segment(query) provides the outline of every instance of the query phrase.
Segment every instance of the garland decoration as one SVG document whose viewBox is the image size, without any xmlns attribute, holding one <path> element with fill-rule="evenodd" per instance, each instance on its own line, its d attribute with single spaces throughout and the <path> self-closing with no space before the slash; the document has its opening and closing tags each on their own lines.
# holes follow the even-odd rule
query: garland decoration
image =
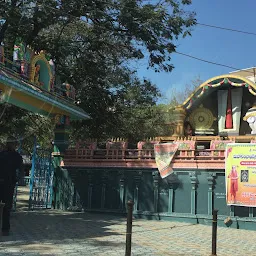
<svg viewBox="0 0 256 256">
<path fill-rule="evenodd" d="M 253 90 L 251 86 L 249 86 L 248 89 L 251 94 L 255 96 L 256 96 L 256 92 Z"/>
<path fill-rule="evenodd" d="M 209 89 L 210 88 L 216 88 L 224 84 L 230 84 L 231 86 L 240 87 L 244 87 L 248 88 L 249 92 L 253 95 L 256 96 L 256 91 L 250 86 L 245 82 L 239 83 L 232 82 L 229 78 L 224 78 L 223 80 L 215 84 L 208 84 L 202 87 L 202 88 L 201 92 L 197 95 L 196 94 L 197 92 L 192 95 L 187 106 L 184 108 L 189 109 L 190 109 L 193 104 L 193 102 L 199 98 L 204 94 L 205 90 Z"/>
<path fill-rule="evenodd" d="M 195 96 L 198 98 L 199 98 L 203 95 L 206 88 L 204 87 L 203 87 L 199 95 Z"/>
</svg>

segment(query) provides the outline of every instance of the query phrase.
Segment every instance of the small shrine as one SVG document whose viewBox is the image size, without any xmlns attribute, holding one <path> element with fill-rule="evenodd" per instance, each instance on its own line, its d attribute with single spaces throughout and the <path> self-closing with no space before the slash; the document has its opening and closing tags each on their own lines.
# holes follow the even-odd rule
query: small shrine
<svg viewBox="0 0 256 256">
<path fill-rule="evenodd" d="M 67 81 L 61 81 L 56 73 L 54 61 L 48 53 L 44 51 L 36 52 L 28 46 L 24 45 L 21 40 L 17 39 L 14 47 L 12 59 L 6 57 L 4 46 L 0 46 L 0 103 L 6 102 L 32 112 L 40 114 L 51 118 L 56 125 L 55 141 L 57 146 L 60 142 L 60 147 L 68 146 L 68 130 L 71 120 L 75 120 L 88 119 L 89 117 L 84 111 L 76 105 L 76 94 L 74 86 L 69 84 Z"/>
<path fill-rule="evenodd" d="M 216 139 L 216 137 L 228 137 L 242 141 L 250 141 L 249 136 L 250 136 L 256 133 L 254 126 L 256 109 L 255 101 L 256 91 L 255 76 L 254 76 L 256 68 L 249 68 L 251 69 L 242 70 L 219 76 L 209 79 L 198 87 L 185 101 L 182 105 L 176 107 L 174 112 L 176 116 L 176 122 L 173 126 L 173 135 L 168 139 L 173 140 L 177 137 L 195 136 L 194 140 L 202 140 L 202 135 L 206 141 L 210 141 Z M 186 129 L 188 124 L 193 131 L 193 134 L 188 134 Z M 165 140 L 169 138 L 161 138 Z"/>
</svg>

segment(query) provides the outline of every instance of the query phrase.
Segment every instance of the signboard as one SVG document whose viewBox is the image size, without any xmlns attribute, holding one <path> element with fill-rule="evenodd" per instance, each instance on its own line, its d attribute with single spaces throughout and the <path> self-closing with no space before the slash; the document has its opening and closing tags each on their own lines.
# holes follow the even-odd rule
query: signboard
<svg viewBox="0 0 256 256">
<path fill-rule="evenodd" d="M 226 197 L 227 205 L 245 206 L 252 207 L 256 207 L 256 144 L 252 143 L 236 143 L 232 144 L 228 144 L 226 148 L 225 176 L 226 178 Z"/>
<path fill-rule="evenodd" d="M 178 149 L 178 143 L 165 143 L 161 144 L 155 144 L 154 147 L 155 158 L 156 164 L 158 168 L 161 178 L 164 178 L 170 175 L 173 171 L 172 166 L 171 168 L 171 163 L 175 154 Z"/>
</svg>

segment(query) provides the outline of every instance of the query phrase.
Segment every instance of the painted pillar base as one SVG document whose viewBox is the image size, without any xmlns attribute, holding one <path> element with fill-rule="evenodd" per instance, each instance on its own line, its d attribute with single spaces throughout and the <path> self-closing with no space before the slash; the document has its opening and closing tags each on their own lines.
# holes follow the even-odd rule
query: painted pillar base
<svg viewBox="0 0 256 256">
<path fill-rule="evenodd" d="M 184 123 L 186 115 L 186 110 L 181 106 L 177 106 L 174 111 L 175 118 L 176 122 L 176 125 L 173 136 L 179 137 L 180 136 L 184 136 Z"/>
<path fill-rule="evenodd" d="M 64 166 L 63 157 L 64 152 L 68 148 L 69 144 L 69 118 L 65 116 L 62 116 L 56 115 L 54 120 L 56 124 L 55 130 L 54 143 L 54 148 L 53 152 L 54 160 L 54 166 L 55 170 L 54 181 L 55 179 L 53 190 L 53 195 L 55 208 L 60 209 L 64 207 L 64 203 L 62 197 L 63 197 L 63 193 L 72 193 L 71 191 L 67 192 L 65 191 L 65 187 L 68 187 L 67 186 L 71 188 L 73 186 L 70 178 L 68 174 L 67 170 L 64 170 L 60 167 Z M 73 196 L 75 195 L 71 195 L 71 197 Z"/>
</svg>

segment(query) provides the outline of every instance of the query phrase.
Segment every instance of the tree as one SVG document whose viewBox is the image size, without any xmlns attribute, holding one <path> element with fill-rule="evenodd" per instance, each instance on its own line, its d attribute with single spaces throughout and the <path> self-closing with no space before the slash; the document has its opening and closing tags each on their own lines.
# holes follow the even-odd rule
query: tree
<svg viewBox="0 0 256 256">
<path fill-rule="evenodd" d="M 156 100 L 160 95 L 155 85 L 146 80 L 140 82 L 136 77 L 136 72 L 129 67 L 129 60 L 148 58 L 148 66 L 158 73 L 161 69 L 169 73 L 172 69 L 171 53 L 175 51 L 174 39 L 191 34 L 191 29 L 195 23 L 195 14 L 183 9 L 192 2 L 188 0 L 165 0 L 152 3 L 140 0 L 97 0 L 93 1 L 87 0 L 56 1 L 52 0 L 40 1 L 24 0 L 10 0 L 0 4 L 0 15 L 6 21 L 0 28 L 0 39 L 11 52 L 16 37 L 20 37 L 25 43 L 30 45 L 36 50 L 46 50 L 56 63 L 57 71 L 60 75 L 59 80 L 68 82 L 75 85 L 80 106 L 88 112 L 92 119 L 79 125 L 75 123 L 75 131 L 82 131 L 91 136 L 103 137 L 115 135 L 117 131 L 116 127 L 125 134 L 127 122 L 137 126 L 142 123 L 133 120 L 135 116 L 143 115 L 150 120 L 152 108 L 156 108 Z M 141 129 L 135 129 L 132 137 L 136 137 L 134 133 Z M 155 125 L 153 121 L 148 124 Z"/>
<path fill-rule="evenodd" d="M 193 92 L 195 89 L 203 83 L 203 81 L 200 77 L 200 75 L 197 75 L 193 80 L 185 85 L 183 89 L 177 90 L 177 88 L 173 88 L 171 95 L 171 97 L 169 101 L 171 106 L 176 106 L 183 103 Z"/>
<path fill-rule="evenodd" d="M 22 150 L 25 152 L 32 152 L 34 144 L 34 136 L 36 135 L 38 144 L 44 147 L 49 147 L 51 140 L 53 137 L 53 125 L 51 120 L 40 115 L 34 114 L 22 109 L 7 103 L 0 105 L 0 124 L 1 128 L 0 143 L 3 146 L 7 137 L 10 136 L 15 136 L 21 143 Z"/>
</svg>

